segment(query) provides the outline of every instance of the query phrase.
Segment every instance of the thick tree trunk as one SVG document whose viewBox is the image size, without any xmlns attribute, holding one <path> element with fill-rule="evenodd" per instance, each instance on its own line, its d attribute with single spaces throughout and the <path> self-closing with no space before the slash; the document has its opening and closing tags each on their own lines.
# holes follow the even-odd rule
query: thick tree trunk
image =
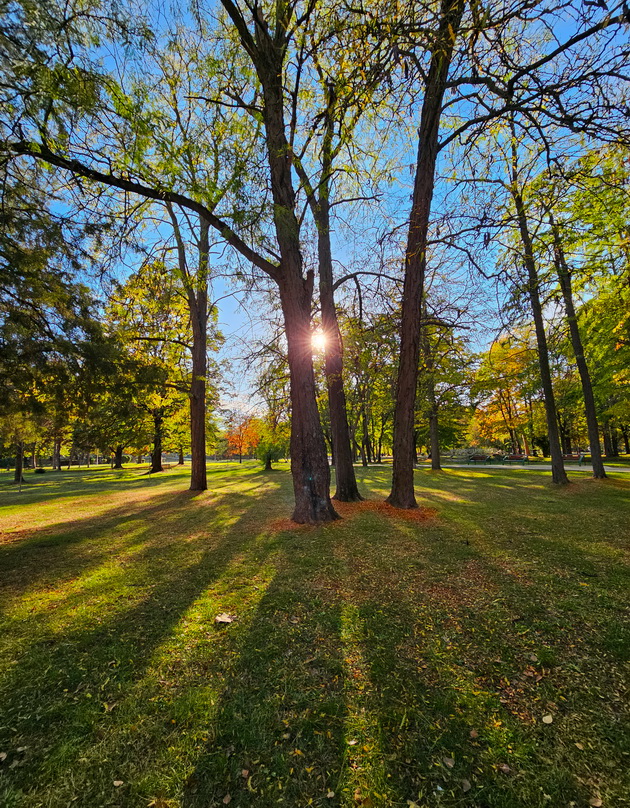
<svg viewBox="0 0 630 808">
<path fill-rule="evenodd" d="M 276 45 L 266 32 L 257 27 L 259 53 L 256 65 L 263 89 L 263 113 L 274 210 L 274 222 L 281 260 L 276 279 L 279 287 L 287 340 L 291 393 L 292 421 L 290 447 L 295 506 L 292 519 L 299 523 L 320 523 L 338 518 L 330 499 L 330 469 L 316 399 L 316 388 L 312 357 L 311 307 L 313 276 L 310 271 L 304 279 L 295 196 L 291 173 L 291 155 L 285 132 L 282 58 L 276 51 Z"/>
<path fill-rule="evenodd" d="M 569 482 L 565 470 L 559 436 L 557 413 L 550 369 L 549 355 L 539 288 L 539 280 L 533 254 L 533 248 L 523 199 L 517 184 L 517 149 L 514 137 L 512 194 L 516 209 L 521 239 L 524 253 L 523 258 L 528 277 L 528 292 L 535 328 L 539 366 L 543 391 L 551 461 L 552 479 L 555 484 L 565 484 Z"/>
<path fill-rule="evenodd" d="M 265 460 L 264 471 L 268 471 L 272 470 L 272 461 L 271 454 L 272 453 L 268 452 L 265 455 Z"/>
<path fill-rule="evenodd" d="M 22 442 L 16 443 L 15 471 L 14 469 L 14 482 L 19 484 L 24 482 L 23 472 L 24 458 L 24 447 Z"/>
<path fill-rule="evenodd" d="M 162 462 L 162 430 L 163 418 L 161 410 L 157 410 L 152 413 L 154 426 L 153 449 L 151 456 L 151 464 L 150 473 L 157 473 L 163 471 Z"/>
<path fill-rule="evenodd" d="M 442 0 L 439 27 L 428 73 L 420 123 L 417 161 L 406 253 L 401 322 L 401 338 L 394 423 L 392 489 L 387 501 L 396 508 L 417 508 L 414 489 L 414 419 L 419 360 L 421 317 L 426 261 L 427 237 L 435 177 L 440 121 L 444 93 L 454 46 L 465 4 L 465 0 Z"/>
<path fill-rule="evenodd" d="M 290 443 L 291 467 L 295 500 L 295 506 L 292 518 L 299 523 L 319 523 L 338 518 L 330 499 L 330 470 L 316 400 L 315 380 L 312 359 L 310 311 L 310 296 L 301 277 L 293 277 L 295 288 L 286 281 L 281 285 L 280 290 L 288 347 L 288 360 L 290 375 L 292 421 Z"/>
<path fill-rule="evenodd" d="M 624 441 L 625 453 L 630 455 L 630 435 L 629 430 L 627 426 L 622 426 L 620 429 Z"/>
<path fill-rule="evenodd" d="M 573 298 L 571 272 L 567 263 L 557 227 L 552 217 L 551 222 L 554 238 L 555 265 L 562 293 L 572 346 L 581 382 L 591 457 L 594 477 L 603 480 L 606 476 L 603 463 L 599 438 L 599 431 L 594 394 L 588 365 L 586 361 Z"/>
<path fill-rule="evenodd" d="M 178 457 L 178 465 L 184 465 L 185 461 L 184 455 L 184 451 L 182 447 L 179 448 Z"/>
<path fill-rule="evenodd" d="M 120 445 L 115 447 L 114 454 L 114 460 L 113 469 L 123 469 L 123 456 L 124 446 Z"/>
</svg>

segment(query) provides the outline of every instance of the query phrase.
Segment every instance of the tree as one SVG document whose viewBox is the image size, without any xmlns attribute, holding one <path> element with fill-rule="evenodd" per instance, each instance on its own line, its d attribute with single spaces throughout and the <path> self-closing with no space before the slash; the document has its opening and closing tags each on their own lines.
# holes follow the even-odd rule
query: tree
<svg viewBox="0 0 630 808">
<path fill-rule="evenodd" d="M 464 137 L 468 144 L 491 123 L 516 111 L 540 113 L 545 122 L 561 123 L 573 132 L 580 127 L 590 134 L 614 133 L 623 128 L 623 90 L 618 86 L 624 63 L 621 28 L 626 22 L 625 12 L 615 16 L 605 11 L 596 15 L 591 8 L 576 13 L 575 23 L 562 40 L 545 39 L 544 31 L 565 7 L 557 3 L 517 4 L 505 13 L 503 7 L 483 11 L 473 5 L 465 18 L 463 1 L 443 0 L 428 50 L 430 54 L 420 118 L 417 161 L 406 254 L 396 411 L 394 425 L 394 468 L 390 503 L 399 507 L 416 507 L 413 485 L 413 422 L 420 341 L 420 324 L 430 215 L 438 153 Z M 554 446 L 554 479 L 561 483 L 564 479 L 561 457 Z M 440 119 L 452 109 L 452 121 L 440 140 Z M 455 98 L 444 101 L 447 88 L 455 94 Z M 451 62 L 458 69 L 449 77 Z M 530 289 L 535 297 L 533 276 Z"/>
</svg>

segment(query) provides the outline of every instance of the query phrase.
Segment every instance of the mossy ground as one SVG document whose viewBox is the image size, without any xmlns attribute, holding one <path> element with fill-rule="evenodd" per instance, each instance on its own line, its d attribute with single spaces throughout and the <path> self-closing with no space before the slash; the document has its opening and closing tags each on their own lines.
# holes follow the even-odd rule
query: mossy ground
<svg viewBox="0 0 630 808">
<path fill-rule="evenodd" d="M 546 472 L 476 467 L 416 472 L 421 514 L 399 513 L 379 503 L 387 493 L 390 468 L 358 469 L 361 488 L 371 502 L 340 506 L 344 519 L 320 528 L 290 524 L 291 484 L 287 468 L 265 474 L 252 464 L 212 466 L 207 493 L 189 494 L 186 470 L 174 470 L 150 479 L 132 468 L 122 473 L 103 469 L 30 475 L 21 494 L 0 474 L 0 753 L 1 806 L 208 808 L 212 806 L 422 806 L 428 808 L 551 808 L 599 804 L 613 808 L 630 805 L 629 661 L 630 657 L 630 476 L 619 474 L 601 483 L 577 473 L 571 487 L 554 489 Z M 213 618 L 223 612 L 235 615 L 234 623 L 218 628 Z"/>
</svg>

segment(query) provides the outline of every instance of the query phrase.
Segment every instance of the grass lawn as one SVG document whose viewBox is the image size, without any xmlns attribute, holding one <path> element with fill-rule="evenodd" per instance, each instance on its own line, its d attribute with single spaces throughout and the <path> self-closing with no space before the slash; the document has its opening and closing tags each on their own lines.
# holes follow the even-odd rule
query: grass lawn
<svg viewBox="0 0 630 808">
<path fill-rule="evenodd" d="M 552 489 L 548 472 L 478 466 L 416 473 L 421 513 L 395 512 L 380 503 L 388 490 L 389 468 L 357 469 L 368 503 L 340 506 L 344 519 L 319 529 L 290 523 L 291 485 L 287 469 L 265 474 L 252 464 L 211 466 L 209 492 L 189 494 L 187 473 L 177 469 L 152 478 L 106 469 L 30 475 L 22 495 L 0 474 L 0 806 L 206 808 L 213 806 L 416 806 L 420 808 L 569 808 L 630 806 L 629 662 L 630 658 L 630 477 L 621 473 L 599 483 L 580 473 L 567 489 Z M 219 612 L 236 616 L 230 625 L 214 625 Z"/>
</svg>

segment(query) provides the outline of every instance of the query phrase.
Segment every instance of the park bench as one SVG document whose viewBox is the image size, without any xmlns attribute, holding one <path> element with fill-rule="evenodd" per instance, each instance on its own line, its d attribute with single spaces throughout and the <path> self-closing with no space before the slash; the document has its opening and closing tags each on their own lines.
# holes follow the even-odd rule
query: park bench
<svg viewBox="0 0 630 808">
<path fill-rule="evenodd" d="M 467 464 L 485 463 L 490 462 L 492 458 L 489 455 L 475 454 L 467 457 Z"/>
<path fill-rule="evenodd" d="M 524 464 L 529 462 L 527 455 L 519 454 L 508 454 L 503 457 L 503 463 L 519 463 Z"/>
<path fill-rule="evenodd" d="M 587 462 L 585 453 L 580 453 L 577 455 L 563 455 L 563 461 L 568 462 L 576 462 L 581 465 Z"/>
</svg>

